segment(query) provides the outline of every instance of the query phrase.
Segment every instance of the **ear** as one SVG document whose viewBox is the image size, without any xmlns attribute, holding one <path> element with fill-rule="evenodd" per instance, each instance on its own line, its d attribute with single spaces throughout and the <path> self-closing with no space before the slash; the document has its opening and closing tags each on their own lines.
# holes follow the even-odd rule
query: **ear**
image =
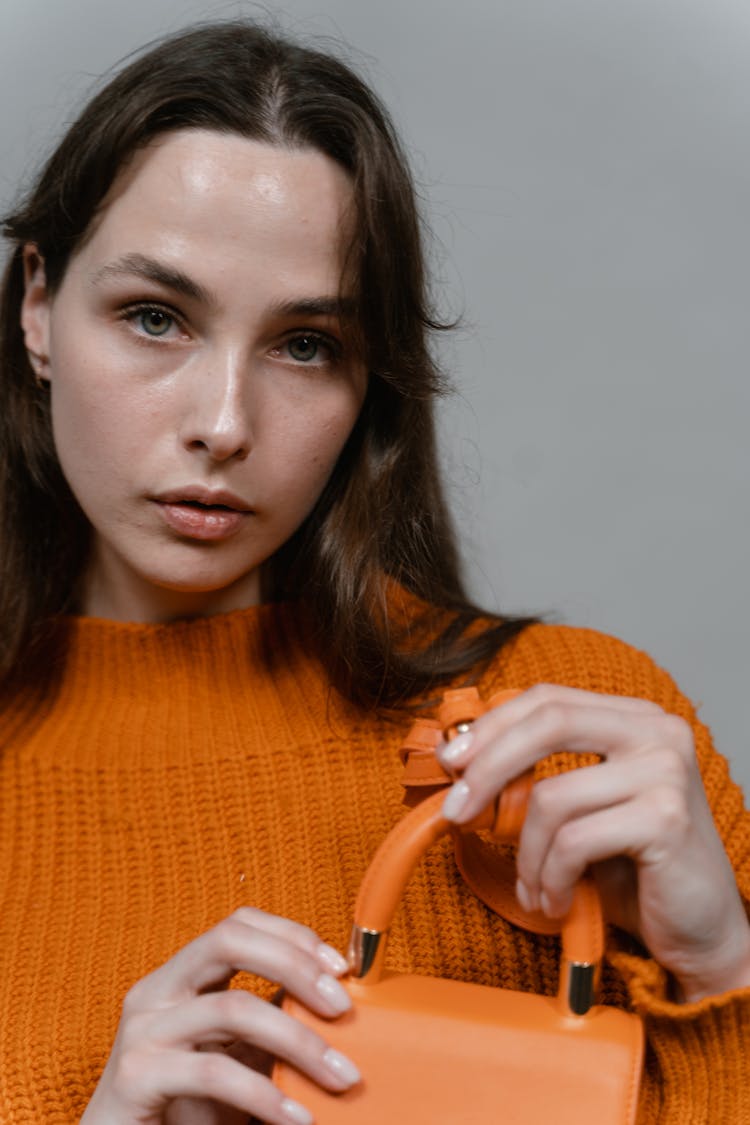
<svg viewBox="0 0 750 1125">
<path fill-rule="evenodd" d="M 21 307 L 21 324 L 29 357 L 38 379 L 49 379 L 50 307 L 51 301 L 47 286 L 44 260 L 35 244 L 29 243 L 23 247 L 23 258 L 25 293 Z"/>
</svg>

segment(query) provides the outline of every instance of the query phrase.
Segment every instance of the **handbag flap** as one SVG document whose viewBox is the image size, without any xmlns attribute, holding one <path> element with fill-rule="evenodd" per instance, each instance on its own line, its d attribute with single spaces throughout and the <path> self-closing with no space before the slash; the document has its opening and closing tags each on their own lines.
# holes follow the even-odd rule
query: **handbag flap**
<svg viewBox="0 0 750 1125">
<path fill-rule="evenodd" d="M 643 1026 L 636 1016 L 604 1005 L 595 1007 L 584 1017 L 565 1016 L 554 998 L 437 978 L 385 973 L 374 986 L 351 980 L 345 982 L 355 1004 L 351 1011 L 331 1022 L 318 1017 L 288 996 L 282 1007 L 354 1061 L 363 1075 L 362 1084 L 341 1094 L 331 1094 L 283 1062 L 277 1063 L 273 1078 L 282 1090 L 311 1109 L 317 1125 L 380 1125 L 410 1121 L 433 1125 L 485 1125 L 496 1120 L 512 1125 L 634 1125 L 643 1050 Z"/>
</svg>

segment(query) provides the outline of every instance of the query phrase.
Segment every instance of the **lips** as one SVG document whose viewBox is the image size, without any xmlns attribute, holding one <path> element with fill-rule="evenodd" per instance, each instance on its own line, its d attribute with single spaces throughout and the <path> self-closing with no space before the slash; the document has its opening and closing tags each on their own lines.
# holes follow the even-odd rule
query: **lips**
<svg viewBox="0 0 750 1125">
<path fill-rule="evenodd" d="M 200 486 L 190 486 L 186 488 L 167 491 L 153 498 L 168 526 L 181 537 L 203 541 L 218 541 L 229 538 L 236 534 L 251 515 L 253 510 L 242 498 L 226 490 L 213 490 Z"/>
<path fill-rule="evenodd" d="M 190 485 L 183 488 L 169 490 L 154 496 L 157 502 L 170 504 L 177 503 L 193 504 L 211 508 L 226 508 L 240 512 L 251 512 L 251 506 L 242 498 L 226 489 L 213 489 L 200 485 Z"/>
</svg>

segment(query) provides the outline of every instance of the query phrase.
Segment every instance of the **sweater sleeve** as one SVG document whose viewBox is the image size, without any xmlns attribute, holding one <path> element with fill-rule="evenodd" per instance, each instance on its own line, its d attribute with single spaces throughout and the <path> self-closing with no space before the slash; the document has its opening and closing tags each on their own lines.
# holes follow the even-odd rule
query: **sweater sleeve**
<svg viewBox="0 0 750 1125">
<path fill-rule="evenodd" d="M 644 1018 L 648 1048 L 638 1121 L 663 1125 L 725 1125 L 750 1121 L 750 988 L 739 989 L 692 1004 L 677 1004 L 670 999 L 668 974 L 652 959 L 625 952 L 613 952 L 610 959 L 627 984 L 632 1006 Z M 731 780 L 726 760 L 714 750 L 709 732 L 697 718 L 690 702 L 678 692 L 670 678 L 656 669 L 664 684 L 665 698 L 661 705 L 686 719 L 693 726 L 698 760 L 714 820 L 734 869 L 746 910 L 750 901 L 750 815 L 744 807 L 741 789 Z"/>
<path fill-rule="evenodd" d="M 654 960 L 620 952 L 611 955 L 611 960 L 626 982 L 633 1007 L 644 1019 L 647 1047 L 638 1118 L 639 1125 L 738 1125 L 750 1121 L 750 988 L 738 990 L 687 1005 L 674 1004 L 667 997 L 667 974 Z"/>
<path fill-rule="evenodd" d="M 653 959 L 620 949 L 609 953 L 611 963 L 625 984 L 631 1005 L 642 1017 L 646 1027 L 647 1053 L 638 1120 L 640 1125 L 735 1125 L 750 1121 L 750 987 L 689 1004 L 677 1004 L 670 999 L 668 975 Z M 555 682 L 590 690 L 649 699 L 689 722 L 693 729 L 698 762 L 714 821 L 733 867 L 746 910 L 750 901 L 750 814 L 744 807 L 742 790 L 730 777 L 727 761 L 714 749 L 709 731 L 698 718 L 691 702 L 679 691 L 671 677 L 644 654 L 619 641 L 590 631 L 554 626 L 536 626 L 528 629 L 500 663 L 488 687 L 513 686 L 525 688 L 539 682 Z M 550 772 L 577 764 L 570 755 L 557 755 L 558 763 Z"/>
</svg>

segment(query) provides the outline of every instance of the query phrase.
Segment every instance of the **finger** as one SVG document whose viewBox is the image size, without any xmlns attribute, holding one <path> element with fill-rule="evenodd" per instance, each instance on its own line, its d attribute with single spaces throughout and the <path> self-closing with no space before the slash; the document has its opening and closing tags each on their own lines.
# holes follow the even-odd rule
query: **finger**
<svg viewBox="0 0 750 1125">
<path fill-rule="evenodd" d="M 583 817 L 600 809 L 606 809 L 630 799 L 662 777 L 654 755 L 639 755 L 632 759 L 619 759 L 576 770 L 537 782 L 532 791 L 518 846 L 517 863 L 518 878 L 523 885 L 523 891 L 519 896 L 526 909 L 535 910 L 540 908 L 541 874 L 549 850 L 559 830 L 566 822 Z"/>
<path fill-rule="evenodd" d="M 270 913 L 251 906 L 243 906 L 234 912 L 234 917 L 246 924 L 288 941 L 302 951 L 317 957 L 329 971 L 339 977 L 349 969 L 348 962 L 335 948 L 321 940 L 314 930 L 293 920 Z"/>
<path fill-rule="evenodd" d="M 353 1062 L 329 1046 L 321 1036 L 287 1013 L 252 994 L 239 990 L 230 990 L 225 992 L 206 994 L 182 1004 L 163 1009 L 151 1021 L 149 1031 L 151 1043 L 169 1048 L 182 1046 L 192 1048 L 236 1038 L 252 1046 L 260 1047 L 277 1057 L 282 1057 L 326 1088 L 337 1091 L 348 1088 L 360 1080 L 360 1073 Z"/>
<path fill-rule="evenodd" d="M 659 799 L 651 801 L 642 794 L 615 807 L 601 810 L 565 823 L 558 831 L 547 853 L 541 874 L 540 905 L 550 917 L 561 917 L 570 909 L 575 885 L 591 864 L 617 856 L 629 856 L 639 864 L 652 863 L 668 866 L 668 836 L 683 836 L 689 824 L 687 810 L 683 808 L 680 815 L 673 792 L 663 794 L 669 808 L 665 815 L 659 816 L 659 806 L 665 803 Z"/>
<path fill-rule="evenodd" d="M 515 777 L 544 757 L 560 751 L 597 754 L 606 758 L 638 752 L 649 752 L 659 746 L 673 746 L 685 758 L 694 756 L 691 730 L 683 720 L 662 711 L 627 715 L 620 708 L 572 706 L 558 701 L 541 704 L 503 734 L 479 750 L 447 797 L 443 812 L 447 819 L 462 823 L 474 817 Z"/>
<path fill-rule="evenodd" d="M 313 1125 L 313 1115 L 302 1105 L 286 1097 L 270 1080 L 222 1053 L 213 1052 L 197 1053 L 177 1050 L 173 1052 L 159 1052 L 132 1059 L 130 1065 L 134 1075 L 134 1086 L 130 1102 L 153 1113 L 162 1111 L 167 1103 L 178 1097 L 208 1098 L 256 1117 L 272 1125 Z"/>
<path fill-rule="evenodd" d="M 344 987 L 328 971 L 321 971 L 321 957 L 280 936 L 246 923 L 239 911 L 187 945 L 165 964 L 137 983 L 126 996 L 125 1010 L 130 1013 L 178 1003 L 207 990 L 223 987 L 235 972 L 243 970 L 280 983 L 316 1012 L 329 1016 L 339 1014 L 352 1006 Z"/>
<path fill-rule="evenodd" d="M 604 694 L 552 684 L 539 684 L 506 702 L 488 711 L 473 723 L 470 730 L 439 746 L 436 752 L 438 758 L 447 768 L 464 768 L 480 750 L 525 718 L 539 707 L 557 704 L 570 707 L 606 708 L 631 717 L 635 715 L 664 715 L 662 708 L 650 701 L 622 696 Z"/>
<path fill-rule="evenodd" d="M 559 704 L 563 706 L 599 708 L 618 711 L 624 714 L 664 714 L 663 709 L 651 701 L 634 697 L 590 691 L 557 684 L 540 683 L 487 712 L 476 721 L 475 727 L 483 736 L 492 737 L 526 716 L 531 712 L 542 706 Z"/>
</svg>

